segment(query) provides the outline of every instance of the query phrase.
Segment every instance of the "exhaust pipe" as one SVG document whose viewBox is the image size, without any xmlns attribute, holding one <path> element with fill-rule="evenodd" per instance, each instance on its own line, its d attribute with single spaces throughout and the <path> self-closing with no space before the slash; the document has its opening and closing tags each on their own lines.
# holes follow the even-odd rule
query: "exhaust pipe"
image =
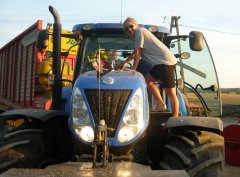
<svg viewBox="0 0 240 177">
<path fill-rule="evenodd" d="M 62 90 L 61 71 L 61 27 L 60 18 L 58 13 L 56 9 L 51 6 L 49 6 L 49 10 L 54 18 L 53 31 L 53 66 L 54 82 L 52 92 L 52 109 L 55 110 L 63 110 L 62 103 Z"/>
</svg>

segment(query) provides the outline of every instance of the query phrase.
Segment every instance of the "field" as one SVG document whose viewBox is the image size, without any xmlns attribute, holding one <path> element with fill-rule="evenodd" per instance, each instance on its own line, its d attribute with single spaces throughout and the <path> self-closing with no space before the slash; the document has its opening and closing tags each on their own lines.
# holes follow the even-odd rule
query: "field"
<svg viewBox="0 0 240 177">
<path fill-rule="evenodd" d="M 240 94 L 230 93 L 223 93 L 221 94 L 222 100 L 223 110 L 223 114 L 224 118 L 226 116 L 236 117 L 240 118 Z"/>
</svg>

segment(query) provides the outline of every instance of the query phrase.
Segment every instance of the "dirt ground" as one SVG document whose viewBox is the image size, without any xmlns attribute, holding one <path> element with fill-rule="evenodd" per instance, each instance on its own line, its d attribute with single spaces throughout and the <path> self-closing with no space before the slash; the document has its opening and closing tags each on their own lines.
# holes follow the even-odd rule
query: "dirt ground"
<svg viewBox="0 0 240 177">
<path fill-rule="evenodd" d="M 224 176 L 225 177 L 239 177 L 240 175 L 240 166 L 233 166 L 226 164 L 225 163 Z"/>
</svg>

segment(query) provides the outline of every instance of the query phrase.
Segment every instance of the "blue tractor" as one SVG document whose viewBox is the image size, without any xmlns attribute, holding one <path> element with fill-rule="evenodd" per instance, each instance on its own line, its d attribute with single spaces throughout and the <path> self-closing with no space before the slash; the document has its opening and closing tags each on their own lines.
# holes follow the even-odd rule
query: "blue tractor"
<svg viewBox="0 0 240 177">
<path fill-rule="evenodd" d="M 64 37 L 74 38 L 78 43 L 78 51 L 74 74 L 74 79 L 71 86 L 62 88 L 60 61 L 60 46 L 61 26 L 60 19 L 56 10 L 50 6 L 49 8 L 55 19 L 53 34 L 49 34 L 48 30 L 44 30 L 39 33 L 37 44 L 42 50 L 46 45 L 48 35 L 53 35 L 54 44 L 53 57 L 53 87 L 52 110 L 46 111 L 42 110 L 18 109 L 6 112 L 0 115 L 0 171 L 4 172 L 11 168 L 44 168 L 50 165 L 67 162 L 84 163 L 91 160 L 93 168 L 104 167 L 115 161 L 131 161 L 147 166 L 153 170 L 185 170 L 189 176 L 196 177 L 202 176 L 215 177 L 222 175 L 224 158 L 223 152 L 224 148 L 223 139 L 220 135 L 223 127 L 222 122 L 216 116 L 221 115 L 221 104 L 218 80 L 213 61 L 206 42 L 202 33 L 194 31 L 187 35 L 179 35 L 178 22 L 179 17 L 172 17 L 170 30 L 164 26 L 140 25 L 150 30 L 159 40 L 169 47 L 178 59 L 176 74 L 177 92 L 180 104 L 180 116 L 176 118 L 171 116 L 171 107 L 163 89 L 161 92 L 168 106 L 168 112 L 154 112 L 154 99 L 148 94 L 144 78 L 144 74 L 131 70 L 131 64 L 122 70 L 117 69 L 118 64 L 124 61 L 133 51 L 133 42 L 124 33 L 122 23 L 115 23 L 80 24 L 73 27 L 73 34 Z M 172 35 L 174 27 L 178 33 Z M 149 67 L 143 63 L 138 67 Z"/>
</svg>

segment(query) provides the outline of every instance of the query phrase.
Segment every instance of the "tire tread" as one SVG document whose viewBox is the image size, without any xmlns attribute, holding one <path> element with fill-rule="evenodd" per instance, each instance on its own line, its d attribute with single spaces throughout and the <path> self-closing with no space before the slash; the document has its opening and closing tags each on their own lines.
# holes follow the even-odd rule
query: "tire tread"
<svg viewBox="0 0 240 177">
<path fill-rule="evenodd" d="M 224 156 L 224 140 L 221 136 L 211 132 L 201 131 L 176 130 L 172 129 L 169 133 L 169 135 L 164 146 L 163 155 L 161 159 L 159 164 L 162 169 L 166 169 L 169 168 L 173 170 L 180 170 L 184 169 L 192 177 L 217 177 L 222 176 L 223 172 Z"/>
</svg>

